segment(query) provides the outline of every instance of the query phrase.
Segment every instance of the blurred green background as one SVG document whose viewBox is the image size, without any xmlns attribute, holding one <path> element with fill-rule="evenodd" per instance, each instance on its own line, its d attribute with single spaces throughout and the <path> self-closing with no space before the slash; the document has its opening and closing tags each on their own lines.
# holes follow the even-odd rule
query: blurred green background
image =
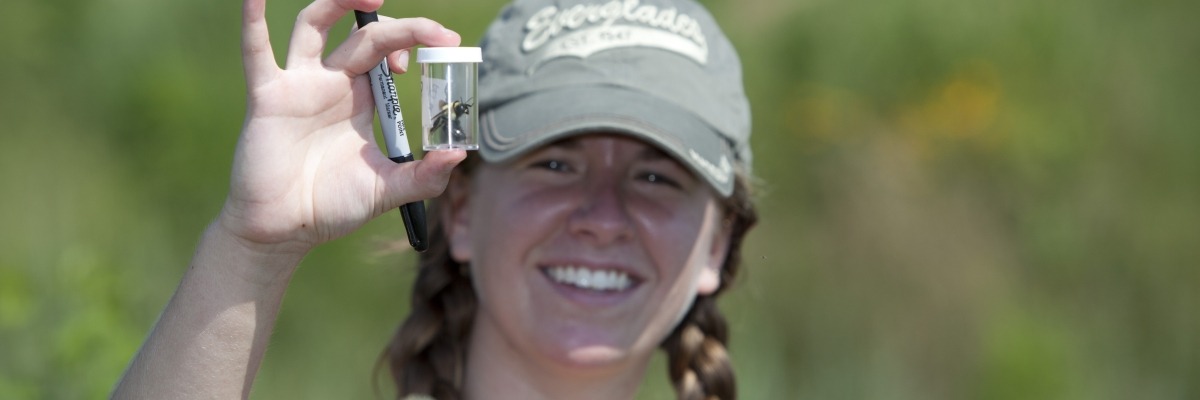
<svg viewBox="0 0 1200 400">
<path fill-rule="evenodd" d="M 741 395 L 755 399 L 1200 399 L 1200 121 L 1200 28 L 1200 2 L 1108 0 L 907 0 L 710 0 L 707 4 L 741 52 L 754 111 L 756 173 L 761 179 L 761 225 L 749 238 L 745 274 L 722 302 L 732 326 L 732 347 Z M 221 207 L 244 105 L 239 46 L 240 5 L 235 1 L 61 0 L 6 2 L 0 15 L 0 325 L 0 398 L 105 398 L 170 296 L 188 263 L 198 236 Z M 374 360 L 406 310 L 414 257 L 406 248 L 398 212 L 310 254 L 294 278 L 256 387 L 254 398 L 371 398 Z M 388 2 L 381 14 L 432 17 L 476 42 L 502 1 Z M 267 11 L 279 57 L 302 0 L 271 0 Z M 661 364 L 646 379 L 641 398 L 654 399 L 673 396 Z M 400 77 L 403 104 L 415 104 L 418 79 Z M 333 30 L 338 42 L 349 29 L 348 19 Z"/>
</svg>

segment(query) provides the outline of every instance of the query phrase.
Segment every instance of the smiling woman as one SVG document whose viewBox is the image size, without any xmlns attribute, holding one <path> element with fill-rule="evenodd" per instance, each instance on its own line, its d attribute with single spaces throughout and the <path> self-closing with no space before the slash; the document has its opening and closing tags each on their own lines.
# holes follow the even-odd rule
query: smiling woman
<svg viewBox="0 0 1200 400">
<path fill-rule="evenodd" d="M 426 19 L 383 20 L 356 31 L 327 58 L 320 59 L 329 25 L 352 10 L 377 10 L 380 0 L 318 0 L 300 12 L 284 69 L 275 64 L 263 19 L 264 0 L 246 0 L 243 51 L 249 92 L 248 113 L 235 158 L 231 189 L 222 213 L 204 235 L 188 273 L 114 394 L 119 398 L 247 397 L 266 346 L 287 285 L 301 258 L 315 246 L 344 235 L 398 205 L 434 196 L 431 249 L 423 255 L 413 294 L 413 309 L 383 354 L 401 397 L 429 395 L 439 399 L 617 399 L 634 397 L 655 349 L 663 348 L 680 399 L 736 399 L 732 367 L 725 346 L 729 335 L 714 300 L 738 273 L 742 238 L 757 220 L 747 184 L 750 171 L 749 116 L 738 56 L 706 10 L 690 0 L 561 1 L 519 0 L 504 10 L 485 36 L 479 86 L 480 152 L 468 158 L 463 151 L 432 151 L 421 161 L 396 165 L 373 150 L 371 95 L 364 74 L 386 56 L 395 73 L 403 72 L 399 51 L 418 45 L 458 46 L 458 35 Z M 531 25 L 552 24 L 530 47 Z"/>
<path fill-rule="evenodd" d="M 722 198 L 684 166 L 655 147 L 628 135 L 598 131 L 560 140 L 505 163 L 478 163 L 474 157 L 460 167 L 443 199 L 434 237 L 448 238 L 424 256 L 413 300 L 414 312 L 392 342 L 387 355 L 399 387 L 415 393 L 437 393 L 437 398 L 479 398 L 472 388 L 485 382 L 556 382 L 559 397 L 631 398 L 656 346 L 668 350 L 673 377 L 682 398 L 734 398 L 732 371 L 724 349 L 728 334 L 713 301 L 717 292 L 736 275 L 741 240 L 756 218 L 742 181 L 729 198 Z M 526 387 L 513 398 L 551 394 L 546 388 Z M 601 387 L 596 385 L 624 381 L 625 386 Z"/>
</svg>

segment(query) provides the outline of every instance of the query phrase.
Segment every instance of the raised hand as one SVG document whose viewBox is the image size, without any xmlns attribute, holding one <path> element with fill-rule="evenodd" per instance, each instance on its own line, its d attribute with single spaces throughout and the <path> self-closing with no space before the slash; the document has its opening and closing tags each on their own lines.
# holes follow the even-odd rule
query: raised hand
<svg viewBox="0 0 1200 400">
<path fill-rule="evenodd" d="M 243 54 L 248 96 L 247 116 L 236 152 L 229 195 L 219 220 L 219 228 L 245 242 L 269 251 L 302 253 L 320 243 L 348 234 L 370 219 L 404 203 L 436 196 L 445 188 L 451 168 L 466 156 L 462 151 L 428 153 L 423 161 L 395 165 L 378 151 L 373 132 L 374 111 L 369 84 L 364 74 L 386 56 L 395 73 L 403 73 L 407 49 L 416 45 L 437 46 L 457 46 L 461 40 L 457 34 L 428 19 L 384 19 L 355 32 L 325 59 L 321 59 L 330 26 L 352 10 L 376 10 L 382 0 L 316 0 L 298 15 L 288 50 L 285 69 L 279 68 L 273 54 L 264 17 L 265 0 L 245 0 L 243 14 Z"/>
<path fill-rule="evenodd" d="M 243 50 L 248 92 L 248 112 L 235 155 L 230 192 L 220 217 L 205 233 L 179 287 L 113 393 L 112 398 L 168 398 L 173 399 L 246 398 L 264 354 L 289 278 L 303 255 L 315 245 L 349 233 L 369 219 L 406 202 L 435 196 L 445 188 L 452 168 L 465 157 L 465 152 L 432 152 L 422 161 L 394 165 L 377 149 L 372 131 L 373 109 L 369 83 L 363 75 L 387 55 L 395 72 L 402 72 L 398 51 L 417 45 L 457 46 L 460 36 L 427 19 L 383 20 L 356 32 L 327 58 L 321 59 L 329 27 L 352 9 L 376 10 L 383 0 L 317 0 L 300 13 L 289 48 L 286 68 L 280 69 L 274 60 L 264 18 L 264 0 L 244 0 Z"/>
</svg>

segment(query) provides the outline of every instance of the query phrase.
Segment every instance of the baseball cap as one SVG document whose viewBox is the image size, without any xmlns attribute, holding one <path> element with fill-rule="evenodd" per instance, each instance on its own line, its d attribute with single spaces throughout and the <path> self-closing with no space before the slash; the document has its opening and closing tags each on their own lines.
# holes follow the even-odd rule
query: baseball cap
<svg viewBox="0 0 1200 400">
<path fill-rule="evenodd" d="M 706 9 L 691 0 L 518 0 L 503 9 L 481 41 L 484 61 L 479 75 L 480 154 L 488 162 L 502 162 L 553 141 L 583 133 L 607 131 L 631 135 L 661 148 L 710 184 L 722 197 L 732 194 L 735 171 L 751 172 L 750 111 L 742 84 L 741 64 L 735 50 Z"/>
</svg>

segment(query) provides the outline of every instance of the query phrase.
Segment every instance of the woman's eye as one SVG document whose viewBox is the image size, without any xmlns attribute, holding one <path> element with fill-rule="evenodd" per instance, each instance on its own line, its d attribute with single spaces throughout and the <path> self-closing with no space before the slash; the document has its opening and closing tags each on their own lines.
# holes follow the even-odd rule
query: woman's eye
<svg viewBox="0 0 1200 400">
<path fill-rule="evenodd" d="M 640 175 L 640 179 L 647 182 L 657 184 L 664 184 L 676 188 L 680 188 L 681 186 L 679 182 L 675 180 L 670 178 L 663 174 L 652 172 L 645 172 Z"/>
<path fill-rule="evenodd" d="M 557 160 L 545 160 L 539 162 L 533 163 L 535 167 L 546 169 L 559 172 L 568 172 L 572 169 L 564 162 Z"/>
</svg>

